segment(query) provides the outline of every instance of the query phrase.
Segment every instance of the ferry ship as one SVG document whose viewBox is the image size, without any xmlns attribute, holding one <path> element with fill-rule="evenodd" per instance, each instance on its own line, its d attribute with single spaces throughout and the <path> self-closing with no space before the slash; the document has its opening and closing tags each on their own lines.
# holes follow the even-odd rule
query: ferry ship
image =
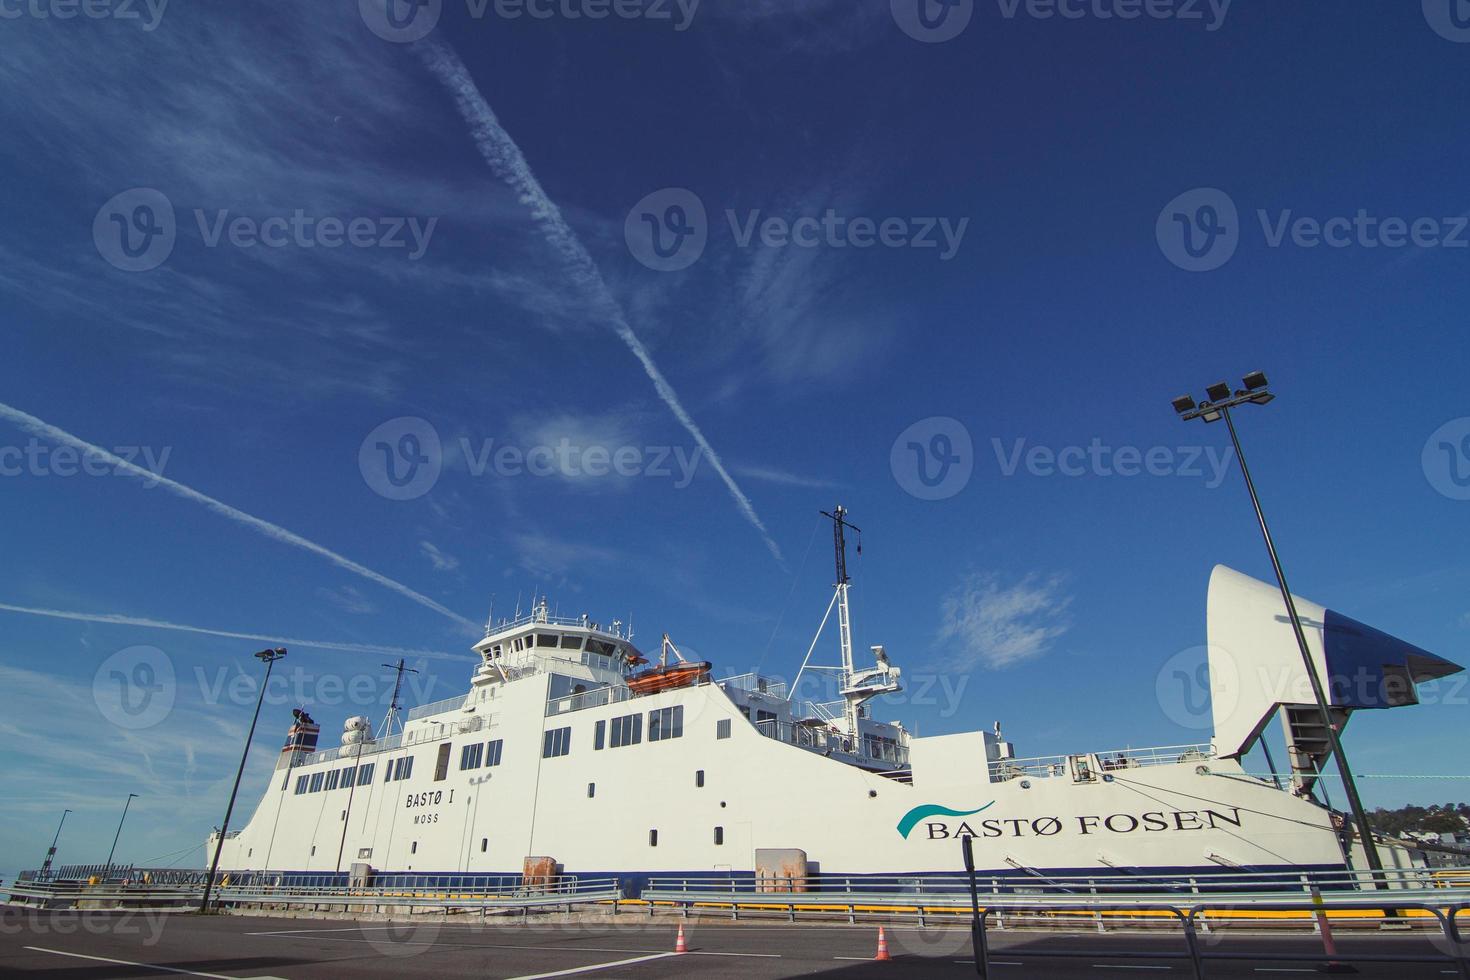
<svg viewBox="0 0 1470 980">
<path fill-rule="evenodd" d="M 654 665 L 623 624 L 554 616 L 543 598 L 527 614 L 487 625 L 467 693 L 397 715 L 397 700 L 377 734 L 366 717 L 347 718 L 339 746 L 319 747 L 319 725 L 298 708 L 272 778 L 247 825 L 223 840 L 220 869 L 366 880 L 379 873 L 616 875 L 634 895 L 650 875 L 798 877 L 949 874 L 960 869 L 959 837 L 973 836 L 977 864 L 992 876 L 1112 875 L 1343 869 L 1353 858 L 1333 812 L 1317 799 L 1317 777 L 1329 751 L 1305 678 L 1301 657 L 1277 588 L 1221 566 L 1211 576 L 1207 618 L 1215 736 L 1206 744 L 1022 758 L 1000 728 L 921 737 L 872 715 L 873 700 L 901 690 L 901 671 L 877 645 L 869 667 L 854 661 L 846 563 L 846 510 L 832 512 L 837 582 L 822 628 L 835 611 L 840 663 L 802 667 L 835 676 L 838 699 L 822 705 L 794 698 L 784 682 L 752 674 L 716 680 L 710 664 L 686 661 L 666 635 Z M 1344 724 L 1353 711 L 1416 704 L 1416 684 L 1458 672 L 1459 666 L 1304 599 L 1297 600 L 1320 677 L 1328 679 L 1334 723 Z M 1240 761 L 1279 714 L 1288 747 L 1290 769 L 1270 778 L 1245 772 Z"/>
</svg>

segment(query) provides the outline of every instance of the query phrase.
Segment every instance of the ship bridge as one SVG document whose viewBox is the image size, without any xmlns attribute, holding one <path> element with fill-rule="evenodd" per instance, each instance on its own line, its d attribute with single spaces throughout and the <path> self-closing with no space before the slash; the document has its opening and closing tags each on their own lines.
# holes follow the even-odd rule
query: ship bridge
<svg viewBox="0 0 1470 980">
<path fill-rule="evenodd" d="M 632 630 L 616 619 L 606 627 L 584 614 L 577 617 L 562 617 L 551 614 L 546 601 L 541 599 L 529 614 L 487 625 L 485 637 L 472 648 L 483 658 L 473 680 L 476 685 L 510 680 L 533 673 L 555 672 L 572 665 L 589 668 L 593 673 L 591 679 L 600 683 L 620 682 L 627 671 L 648 662 L 632 641 Z"/>
</svg>

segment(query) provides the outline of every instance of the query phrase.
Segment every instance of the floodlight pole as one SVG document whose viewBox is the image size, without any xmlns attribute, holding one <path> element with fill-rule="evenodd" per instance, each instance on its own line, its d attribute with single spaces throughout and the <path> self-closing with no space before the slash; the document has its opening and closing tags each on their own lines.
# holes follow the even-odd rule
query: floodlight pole
<svg viewBox="0 0 1470 980">
<path fill-rule="evenodd" d="M 47 876 L 51 868 L 56 851 L 60 833 L 64 824 L 66 816 L 73 811 L 69 809 L 64 809 L 52 844 L 40 869 L 42 877 Z"/>
<path fill-rule="evenodd" d="M 126 799 L 113 844 L 109 853 L 102 881 L 104 887 L 111 871 L 113 857 L 132 798 L 137 798 L 138 794 L 130 793 Z M 58 836 L 59 838 L 60 827 L 58 827 Z"/>
<path fill-rule="evenodd" d="M 284 648 L 262 651 L 253 655 L 267 664 L 266 675 L 261 685 L 253 718 L 245 743 L 244 749 L 220 831 L 210 869 L 206 879 L 204 891 L 199 911 L 203 913 L 207 913 L 215 875 L 220 861 L 224 842 L 241 780 L 266 689 L 274 662 L 285 657 L 288 653 Z"/>
<path fill-rule="evenodd" d="M 1233 422 L 1229 403 L 1220 406 L 1253 506 L 1287 610 L 1294 634 L 1322 721 L 1328 735 L 1332 754 L 1338 766 L 1346 794 L 1370 870 L 1377 873 L 1383 870 L 1366 812 L 1363 806 L 1336 726 L 1333 721 L 1324 689 L 1308 646 L 1304 631 L 1290 590 Z"/>
</svg>

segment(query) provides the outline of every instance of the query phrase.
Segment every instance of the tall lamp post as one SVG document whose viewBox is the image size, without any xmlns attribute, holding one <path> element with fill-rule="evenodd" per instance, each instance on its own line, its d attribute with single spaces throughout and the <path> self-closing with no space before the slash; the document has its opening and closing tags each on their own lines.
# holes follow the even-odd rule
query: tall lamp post
<svg viewBox="0 0 1470 980">
<path fill-rule="evenodd" d="M 64 809 L 52 844 L 47 853 L 40 870 L 41 875 L 45 877 L 50 870 L 57 848 L 60 833 L 65 820 L 66 815 L 74 811 L 68 809 Z"/>
<path fill-rule="evenodd" d="M 1258 521 L 1321 718 L 1321 723 L 1328 735 L 1331 753 L 1336 762 L 1370 870 L 1375 873 L 1382 871 L 1382 863 L 1336 726 L 1333 721 L 1326 694 L 1309 649 L 1304 631 L 1289 588 L 1253 481 L 1232 418 L 1231 409 L 1247 404 L 1265 405 L 1275 399 L 1264 373 L 1257 371 L 1243 377 L 1243 388 L 1234 390 L 1225 381 L 1210 385 L 1206 391 L 1207 400 L 1198 404 L 1188 394 L 1173 400 L 1173 407 L 1184 421 L 1202 419 L 1207 423 L 1225 420 Z"/>
<path fill-rule="evenodd" d="M 266 663 L 267 669 L 265 677 L 261 685 L 253 718 L 245 743 L 244 749 L 220 831 L 208 876 L 200 908 L 201 913 L 207 913 L 211 894 L 230 820 L 256 726 L 262 703 L 274 662 L 285 657 L 288 651 L 282 648 L 259 651 L 254 656 Z"/>
<path fill-rule="evenodd" d="M 132 799 L 139 796 L 135 793 L 130 793 L 127 798 L 118 827 L 113 844 L 108 856 L 106 867 L 103 878 L 104 885 L 110 875 L 112 861 L 124 822 Z M 58 828 L 58 838 L 59 836 L 60 826 Z"/>
</svg>

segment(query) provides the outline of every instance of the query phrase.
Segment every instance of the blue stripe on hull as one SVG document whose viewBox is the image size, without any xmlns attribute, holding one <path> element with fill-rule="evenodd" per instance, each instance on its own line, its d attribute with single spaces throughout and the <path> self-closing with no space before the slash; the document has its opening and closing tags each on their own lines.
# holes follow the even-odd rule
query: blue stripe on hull
<svg viewBox="0 0 1470 980">
<path fill-rule="evenodd" d="M 1308 874 L 1346 871 L 1344 864 L 1319 865 L 1265 865 L 1228 869 L 1217 865 L 1199 866 L 1117 868 L 1038 868 L 1039 876 L 1012 868 L 977 870 L 977 876 L 984 890 L 1025 895 L 1022 890 L 1047 886 L 1050 878 L 1087 878 L 1118 883 L 1132 879 L 1182 878 L 1173 889 L 1152 880 L 1139 880 L 1137 890 L 1189 892 L 1193 886 L 1203 893 L 1230 890 L 1231 884 L 1224 876 L 1243 874 Z M 806 894 L 846 890 L 846 883 L 887 882 L 887 894 L 918 894 L 918 887 L 904 887 L 902 878 L 925 878 L 925 892 L 936 894 L 950 882 L 954 891 L 968 890 L 964 871 L 929 870 L 888 874 L 811 871 Z M 625 897 L 638 898 L 647 887 L 650 879 L 671 879 L 698 884 L 733 881 L 736 890 L 754 887 L 754 871 L 589 871 L 565 868 L 564 873 L 586 879 L 619 878 Z M 519 877 L 521 873 L 387 871 L 375 869 L 373 875 L 385 877 L 398 875 L 415 877 L 415 887 L 460 887 L 473 889 L 478 882 L 488 885 L 498 879 Z M 313 883 L 347 887 L 349 874 L 300 871 L 230 872 L 234 875 L 259 876 L 285 885 Z M 1255 887 L 1252 891 L 1301 891 L 1299 883 L 1285 879 L 1278 887 Z M 1085 890 L 1075 883 L 1052 886 L 1056 890 L 1070 889 Z M 1126 888 L 1109 888 L 1109 893 L 1126 894 Z M 936 891 L 935 879 L 941 880 Z"/>
</svg>

